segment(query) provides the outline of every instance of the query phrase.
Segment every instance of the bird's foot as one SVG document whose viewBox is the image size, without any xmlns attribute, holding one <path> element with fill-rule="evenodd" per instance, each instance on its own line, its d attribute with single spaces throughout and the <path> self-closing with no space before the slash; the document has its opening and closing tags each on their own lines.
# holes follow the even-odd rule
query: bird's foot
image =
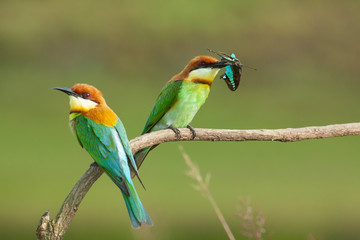
<svg viewBox="0 0 360 240">
<path fill-rule="evenodd" d="M 187 128 L 191 131 L 192 135 L 192 139 L 195 139 L 196 135 L 196 131 L 195 130 L 192 126 L 188 125 L 187 124 Z"/>
<path fill-rule="evenodd" d="M 177 138 L 180 138 L 181 137 L 180 132 L 180 130 L 176 128 L 175 128 L 172 126 L 167 127 L 172 130 L 175 134 Z"/>
</svg>

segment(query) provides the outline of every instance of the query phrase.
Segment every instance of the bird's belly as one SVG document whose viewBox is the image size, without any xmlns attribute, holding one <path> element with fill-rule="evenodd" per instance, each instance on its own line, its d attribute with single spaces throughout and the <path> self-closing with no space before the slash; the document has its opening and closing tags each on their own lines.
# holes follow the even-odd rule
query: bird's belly
<svg viewBox="0 0 360 240">
<path fill-rule="evenodd" d="M 157 130 L 167 128 L 171 125 L 176 128 L 181 128 L 185 127 L 190 124 L 190 123 L 200 108 L 204 103 L 209 93 L 210 89 L 208 85 L 202 84 L 198 84 L 190 83 L 194 86 L 186 86 L 180 91 L 179 96 L 177 101 L 156 125 L 153 130 Z"/>
</svg>

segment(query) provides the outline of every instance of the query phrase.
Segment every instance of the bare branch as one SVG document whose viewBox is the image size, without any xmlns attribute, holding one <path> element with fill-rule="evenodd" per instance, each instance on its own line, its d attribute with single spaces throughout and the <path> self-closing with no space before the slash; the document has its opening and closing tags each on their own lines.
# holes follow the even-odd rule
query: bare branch
<svg viewBox="0 0 360 240">
<path fill-rule="evenodd" d="M 187 128 L 180 129 L 181 138 L 177 138 L 172 130 L 168 129 L 147 134 L 137 137 L 131 141 L 131 145 L 133 152 L 135 152 L 146 147 L 166 142 L 177 141 L 192 141 L 190 140 L 199 141 L 269 141 L 292 142 L 311 139 L 316 139 L 334 137 L 353 135 L 360 135 L 360 123 L 350 123 L 346 124 L 339 124 L 316 127 L 293 128 L 281 129 L 274 129 L 239 130 L 217 129 L 207 129 L 195 128 L 196 134 L 195 139 L 192 139 L 192 132 Z"/>
<path fill-rule="evenodd" d="M 58 213 L 54 220 L 50 220 L 50 214 L 48 210 L 45 214 L 41 217 L 40 222 L 37 228 L 36 233 L 38 239 L 47 240 L 63 239 L 63 237 L 67 230 L 72 220 L 75 215 L 82 200 L 93 184 L 98 178 L 102 175 L 103 171 L 96 163 L 92 163 L 90 167 L 80 179 L 73 188 L 65 200 Z"/>
<path fill-rule="evenodd" d="M 315 139 L 354 135 L 360 135 L 360 123 L 350 123 L 346 124 L 340 124 L 316 127 L 293 128 L 270 130 L 271 129 L 249 130 L 235 130 L 213 129 L 195 129 L 197 135 L 194 139 L 190 130 L 186 128 L 179 129 L 181 137 L 177 138 L 172 130 L 163 130 L 143 135 L 136 138 L 130 141 L 132 152 L 134 153 L 144 148 L 166 142 L 177 141 L 269 141 L 292 142 L 310 139 Z M 62 239 L 74 216 L 82 200 L 95 181 L 100 177 L 103 172 L 96 164 L 93 164 L 80 179 L 76 184 L 65 200 L 60 210 L 55 219 L 50 220 L 49 210 L 41 217 L 36 233 L 38 239 L 55 240 Z"/>
</svg>

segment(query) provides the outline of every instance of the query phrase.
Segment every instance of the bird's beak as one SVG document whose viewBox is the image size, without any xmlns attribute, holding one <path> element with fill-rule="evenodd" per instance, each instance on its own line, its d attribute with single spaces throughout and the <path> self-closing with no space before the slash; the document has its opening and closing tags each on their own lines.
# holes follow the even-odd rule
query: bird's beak
<svg viewBox="0 0 360 240">
<path fill-rule="evenodd" d="M 79 97 L 80 95 L 75 92 L 71 89 L 62 87 L 54 87 L 53 89 L 61 91 L 65 93 L 70 96 Z"/>
<path fill-rule="evenodd" d="M 222 68 L 227 66 L 230 65 L 229 62 L 221 60 L 218 61 L 213 63 L 209 63 L 209 67 L 214 68 Z"/>
</svg>

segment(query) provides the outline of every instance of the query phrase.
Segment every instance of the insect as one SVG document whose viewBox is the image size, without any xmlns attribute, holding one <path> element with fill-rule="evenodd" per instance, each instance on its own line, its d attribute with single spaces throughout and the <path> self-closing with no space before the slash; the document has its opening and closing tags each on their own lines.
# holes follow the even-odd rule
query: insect
<svg viewBox="0 0 360 240">
<path fill-rule="evenodd" d="M 240 78 L 241 78 L 243 64 L 241 64 L 240 60 L 236 58 L 235 54 L 233 53 L 230 55 L 220 52 L 216 52 L 210 49 L 207 49 L 211 52 L 212 52 L 221 57 L 221 60 L 229 63 L 230 64 L 224 68 L 226 69 L 225 73 L 220 76 L 220 78 L 224 80 L 230 90 L 235 91 L 238 87 L 240 82 Z"/>
</svg>

